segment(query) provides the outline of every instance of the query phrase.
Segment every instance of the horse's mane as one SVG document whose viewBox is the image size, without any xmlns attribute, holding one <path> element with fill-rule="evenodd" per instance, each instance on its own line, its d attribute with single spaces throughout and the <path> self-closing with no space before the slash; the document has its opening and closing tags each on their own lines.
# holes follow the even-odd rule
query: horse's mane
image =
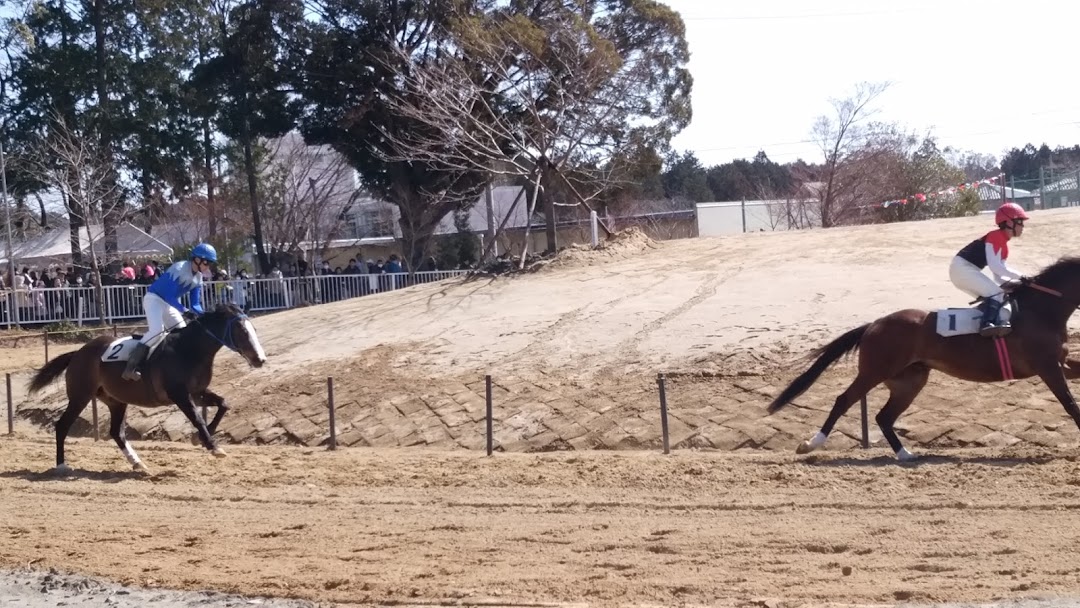
<svg viewBox="0 0 1080 608">
<path fill-rule="evenodd" d="M 206 313 L 207 314 L 211 314 L 222 315 L 231 313 L 234 314 L 242 314 L 242 310 L 234 304 L 230 303 L 218 303 L 213 310 Z"/>
<path fill-rule="evenodd" d="M 1074 277 L 1080 277 L 1080 256 L 1067 256 L 1061 258 L 1053 264 L 1045 268 L 1038 274 L 1031 278 L 1037 284 L 1048 286 L 1055 286 L 1060 284 L 1064 280 Z"/>
<path fill-rule="evenodd" d="M 220 303 L 215 306 L 213 310 L 208 311 L 201 315 L 198 320 L 204 322 L 211 322 L 211 323 L 223 321 L 227 315 L 231 314 L 238 315 L 242 315 L 243 311 L 239 307 L 234 304 L 228 303 Z M 200 323 L 194 322 L 188 324 L 182 331 L 191 330 L 192 332 L 199 333 L 194 328 L 198 327 Z"/>
</svg>

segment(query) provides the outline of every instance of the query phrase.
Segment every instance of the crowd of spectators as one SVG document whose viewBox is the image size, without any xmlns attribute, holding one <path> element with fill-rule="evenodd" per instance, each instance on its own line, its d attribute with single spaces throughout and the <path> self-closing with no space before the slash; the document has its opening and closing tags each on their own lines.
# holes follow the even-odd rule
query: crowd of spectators
<svg viewBox="0 0 1080 608">
<path fill-rule="evenodd" d="M 100 317 L 98 285 L 105 286 L 106 316 L 113 318 L 136 318 L 142 316 L 142 297 L 146 288 L 171 264 L 149 259 L 124 261 L 118 271 L 100 275 L 91 269 L 53 265 L 41 270 L 24 267 L 16 272 L 14 290 L 6 284 L 7 272 L 0 275 L 0 325 L 17 320 L 21 325 L 63 321 L 90 320 Z M 401 288 L 411 284 L 442 277 L 406 274 L 398 255 L 391 255 L 386 261 L 379 259 L 362 262 L 350 258 L 345 266 L 333 266 L 327 261 L 315 267 L 302 259 L 286 260 L 274 264 L 267 274 L 252 274 L 244 267 L 231 274 L 219 268 L 204 286 L 203 300 L 210 305 L 220 302 L 232 302 L 247 310 L 271 310 L 331 302 Z M 417 271 L 422 273 L 440 270 L 432 256 Z"/>
</svg>

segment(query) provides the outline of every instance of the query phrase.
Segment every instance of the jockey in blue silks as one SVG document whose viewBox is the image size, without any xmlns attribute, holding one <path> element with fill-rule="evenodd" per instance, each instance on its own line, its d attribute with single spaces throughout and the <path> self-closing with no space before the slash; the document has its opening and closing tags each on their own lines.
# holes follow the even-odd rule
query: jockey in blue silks
<svg viewBox="0 0 1080 608">
<path fill-rule="evenodd" d="M 179 299 L 184 295 L 190 294 L 191 310 L 198 314 L 203 314 L 201 303 L 201 292 L 204 271 L 209 271 L 211 263 L 217 263 L 217 252 L 211 244 L 199 243 L 191 252 L 190 261 L 181 261 L 173 264 L 150 285 L 143 299 L 143 306 L 146 316 L 148 328 L 131 354 L 122 377 L 127 380 L 139 380 L 141 376 L 139 367 L 153 349 L 164 337 L 168 331 L 186 326 L 183 314 L 188 312 Z"/>
</svg>

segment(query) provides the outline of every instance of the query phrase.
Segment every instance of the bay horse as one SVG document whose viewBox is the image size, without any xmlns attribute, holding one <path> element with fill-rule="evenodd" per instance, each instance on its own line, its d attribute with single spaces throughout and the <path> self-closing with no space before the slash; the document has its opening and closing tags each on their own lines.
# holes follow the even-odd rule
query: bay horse
<svg viewBox="0 0 1080 608">
<path fill-rule="evenodd" d="M 851 352 L 859 350 L 857 375 L 844 392 L 838 396 L 820 431 L 796 449 L 799 454 L 809 453 L 823 445 L 839 418 L 857 401 L 883 382 L 891 395 L 874 418 L 899 461 L 913 461 L 917 457 L 903 446 L 894 430 L 894 424 L 926 385 L 931 370 L 937 370 L 962 380 L 984 383 L 1038 376 L 1051 391 L 1075 423 L 1080 427 L 1080 411 L 1066 381 L 1080 377 L 1080 360 L 1068 358 L 1067 322 L 1080 303 L 1080 257 L 1064 257 L 1030 279 L 1003 285 L 1014 308 L 1011 332 L 1002 338 L 987 338 L 974 334 L 943 336 L 938 333 L 938 312 L 915 309 L 900 310 L 850 330 L 807 356 L 817 359 L 767 406 L 768 414 L 775 413 L 803 393 L 836 361 Z"/>
<path fill-rule="evenodd" d="M 128 405 L 151 407 L 177 405 L 195 427 L 201 444 L 215 456 L 224 458 L 225 452 L 216 445 L 213 434 L 228 408 L 224 398 L 209 389 L 215 356 L 222 346 L 241 354 L 251 367 L 261 367 L 267 359 L 250 319 L 234 304 L 219 304 L 214 310 L 198 317 L 185 327 L 170 331 L 145 361 L 141 379 L 130 381 L 121 377 L 126 364 L 125 354 L 131 350 L 135 337 L 123 339 L 100 336 L 88 342 L 78 349 L 52 359 L 32 377 L 28 393 L 35 394 L 65 372 L 67 407 L 56 423 L 56 473 L 67 473 L 71 471 L 65 461 L 64 443 L 71 426 L 94 396 L 106 404 L 110 412 L 110 434 L 136 472 L 149 472 L 126 439 L 125 413 Z M 205 407 L 216 407 L 216 414 L 208 426 L 195 408 L 195 401 Z"/>
</svg>

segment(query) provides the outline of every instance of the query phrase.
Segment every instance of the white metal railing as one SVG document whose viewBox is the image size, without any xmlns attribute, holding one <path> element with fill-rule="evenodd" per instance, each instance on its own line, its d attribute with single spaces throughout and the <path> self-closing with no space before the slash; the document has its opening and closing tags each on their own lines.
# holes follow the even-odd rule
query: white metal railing
<svg viewBox="0 0 1080 608">
<path fill-rule="evenodd" d="M 283 278 L 236 279 L 203 283 L 201 299 L 205 310 L 223 302 L 234 303 L 249 312 L 266 312 L 308 305 L 328 303 L 442 280 L 467 274 L 465 270 L 387 274 L 327 275 Z M 102 288 L 103 297 L 100 303 L 96 288 L 84 286 L 51 288 L 16 289 L 0 292 L 0 325 L 10 328 L 16 325 L 33 326 L 64 322 L 80 325 L 98 325 L 103 315 L 107 325 L 117 321 L 143 318 L 142 298 L 149 286 L 141 284 L 108 285 Z M 190 300 L 185 296 L 181 301 L 187 306 Z"/>
</svg>

